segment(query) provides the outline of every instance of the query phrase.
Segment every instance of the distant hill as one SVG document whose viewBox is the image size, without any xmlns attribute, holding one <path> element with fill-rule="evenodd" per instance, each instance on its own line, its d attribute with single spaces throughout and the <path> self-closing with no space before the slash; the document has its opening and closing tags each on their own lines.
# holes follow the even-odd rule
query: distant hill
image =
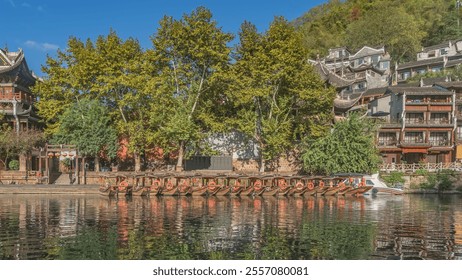
<svg viewBox="0 0 462 280">
<path fill-rule="evenodd" d="M 344 46 L 348 47 L 351 51 L 355 51 L 365 45 L 374 46 L 385 46 L 394 60 L 402 62 L 414 60 L 416 52 L 424 46 L 434 45 L 448 40 L 462 37 L 462 20 L 458 21 L 462 16 L 456 0 L 343 0 L 331 0 L 326 3 L 313 8 L 294 21 L 295 25 L 303 36 L 305 45 L 310 51 L 310 55 L 314 58 L 318 55 L 325 56 L 329 48 Z"/>
</svg>

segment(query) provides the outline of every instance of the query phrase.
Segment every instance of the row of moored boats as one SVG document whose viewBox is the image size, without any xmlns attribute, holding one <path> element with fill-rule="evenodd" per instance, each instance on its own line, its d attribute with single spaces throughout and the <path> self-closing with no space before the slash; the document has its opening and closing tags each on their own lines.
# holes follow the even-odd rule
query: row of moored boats
<svg viewBox="0 0 462 280">
<path fill-rule="evenodd" d="M 360 196 L 371 191 L 374 187 L 374 183 L 363 176 L 321 177 L 297 176 L 269 175 L 252 175 L 224 174 L 220 175 L 192 174 L 152 173 L 145 174 L 113 174 L 101 176 L 99 192 L 103 195 L 110 196 L 130 195 L 135 196 L 250 196 L 332 196 L 336 195 L 351 196 Z M 401 194 L 398 190 L 390 194 Z"/>
</svg>

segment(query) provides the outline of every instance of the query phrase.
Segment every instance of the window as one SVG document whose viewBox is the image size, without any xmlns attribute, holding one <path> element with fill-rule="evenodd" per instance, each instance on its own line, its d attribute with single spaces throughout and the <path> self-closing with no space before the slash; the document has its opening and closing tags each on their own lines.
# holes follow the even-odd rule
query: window
<svg viewBox="0 0 462 280">
<path fill-rule="evenodd" d="M 389 67 L 389 61 L 382 61 L 384 62 L 380 62 L 380 69 L 388 69 Z"/>
<path fill-rule="evenodd" d="M 431 71 L 433 72 L 437 72 L 441 71 L 441 67 L 437 66 L 433 67 L 432 67 Z"/>
<path fill-rule="evenodd" d="M 448 54 L 448 52 L 445 48 L 441 48 L 443 49 L 440 49 L 440 55 L 444 55 Z"/>
<path fill-rule="evenodd" d="M 375 65 L 379 62 L 380 56 L 378 55 L 373 55 L 371 59 L 372 60 L 372 64 Z"/>
<path fill-rule="evenodd" d="M 404 71 L 401 75 L 403 80 L 404 80 L 408 79 L 411 75 L 409 71 L 405 72 Z"/>
<path fill-rule="evenodd" d="M 431 123 L 434 124 L 447 124 L 449 123 L 448 118 L 448 113 L 431 113 L 430 120 Z"/>
<path fill-rule="evenodd" d="M 378 145 L 381 146 L 393 146 L 397 144 L 397 140 L 396 133 L 392 132 L 380 132 L 379 134 L 378 141 Z"/>
<path fill-rule="evenodd" d="M 424 143 L 423 132 L 406 132 L 405 135 L 405 139 L 404 139 L 406 143 Z"/>
<path fill-rule="evenodd" d="M 446 132 L 430 132 L 430 141 L 431 145 L 436 146 L 446 146 L 449 144 L 448 141 L 448 133 Z"/>
<path fill-rule="evenodd" d="M 436 55 L 435 51 L 430 52 L 428 54 L 428 58 L 432 58 L 436 57 Z"/>
<path fill-rule="evenodd" d="M 424 123 L 424 114 L 422 113 L 407 113 L 406 116 L 406 123 L 411 124 L 419 124 Z"/>
</svg>

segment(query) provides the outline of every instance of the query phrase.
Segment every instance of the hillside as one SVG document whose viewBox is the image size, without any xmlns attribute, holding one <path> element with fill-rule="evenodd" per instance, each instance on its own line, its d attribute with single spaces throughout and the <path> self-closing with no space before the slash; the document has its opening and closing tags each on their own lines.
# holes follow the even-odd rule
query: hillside
<svg viewBox="0 0 462 280">
<path fill-rule="evenodd" d="M 341 46 L 346 46 L 354 51 L 365 45 L 374 46 L 385 46 L 394 60 L 402 62 L 415 59 L 415 54 L 424 46 L 437 44 L 446 40 L 459 38 L 462 34 L 459 22 L 460 16 L 460 9 L 456 6 L 456 1 L 440 0 L 344 0 L 331 0 L 324 4 L 313 8 L 304 14 L 294 22 L 304 39 L 305 46 L 309 49 L 311 57 L 315 58 L 318 54 L 324 56 L 329 48 Z"/>
</svg>

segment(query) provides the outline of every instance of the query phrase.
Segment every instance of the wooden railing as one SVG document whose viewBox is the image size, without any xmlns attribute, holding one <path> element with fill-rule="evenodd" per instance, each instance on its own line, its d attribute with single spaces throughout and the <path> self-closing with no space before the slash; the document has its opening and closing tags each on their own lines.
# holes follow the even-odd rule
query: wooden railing
<svg viewBox="0 0 462 280">
<path fill-rule="evenodd" d="M 425 163 L 403 164 L 383 164 L 379 166 L 380 171 L 387 172 L 395 171 L 407 173 L 413 173 L 419 170 L 425 170 L 429 172 L 437 172 L 443 170 L 447 170 L 462 171 L 462 163 L 458 162 L 451 162 L 449 163 Z"/>
</svg>

